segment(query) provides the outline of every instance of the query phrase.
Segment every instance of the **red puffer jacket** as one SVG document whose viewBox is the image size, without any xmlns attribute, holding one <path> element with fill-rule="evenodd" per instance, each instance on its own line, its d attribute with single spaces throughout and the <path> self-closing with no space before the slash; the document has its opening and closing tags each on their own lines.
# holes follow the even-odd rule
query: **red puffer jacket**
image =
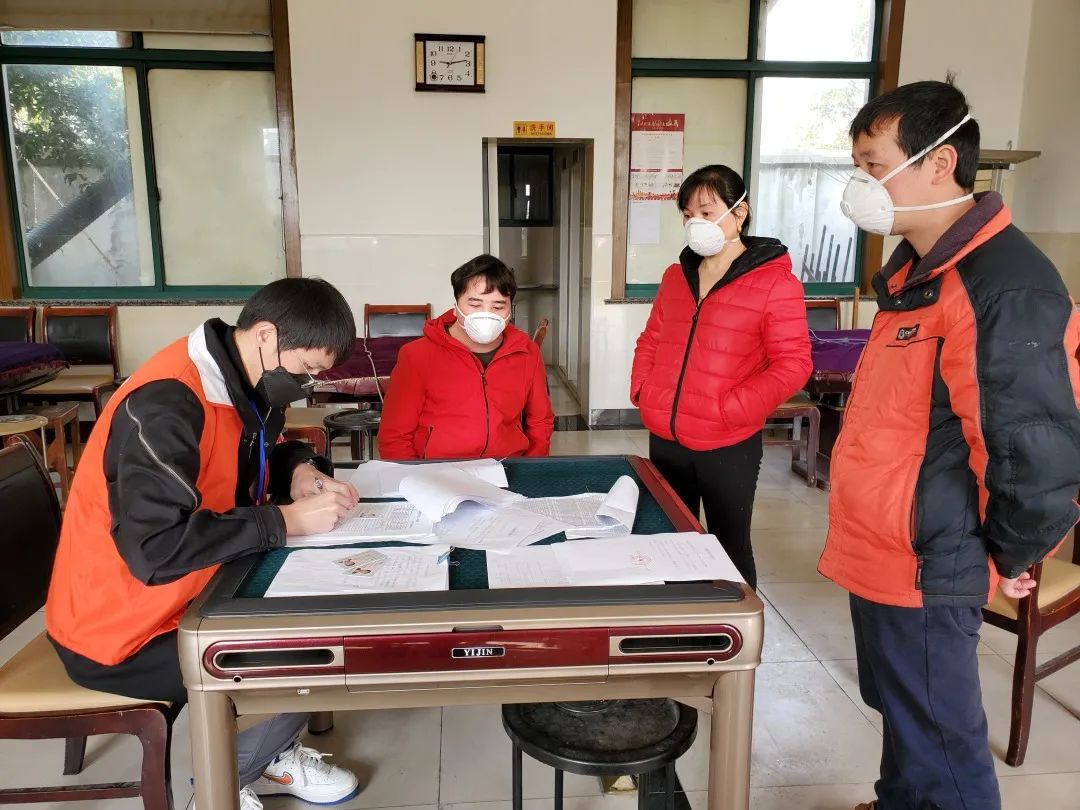
<svg viewBox="0 0 1080 810">
<path fill-rule="evenodd" d="M 503 340 L 486 369 L 467 347 L 447 333 L 447 328 L 456 321 L 453 309 L 426 323 L 423 337 L 404 346 L 400 351 L 387 392 L 379 434 L 379 451 L 383 459 L 394 459 L 543 456 L 548 454 L 554 419 L 547 388 L 545 367 L 538 347 L 524 332 L 508 324 Z"/>
<path fill-rule="evenodd" d="M 697 304 L 698 272 L 702 259 L 687 248 L 665 273 L 647 324 L 637 343 L 631 378 L 631 402 L 640 408 L 644 425 L 651 433 L 697 451 L 736 445 L 761 430 L 770 414 L 808 381 L 812 368 L 808 330 L 802 283 L 791 273 L 791 262 L 785 247 L 775 239 L 747 237 L 747 248 L 701 303 Z"/>
</svg>

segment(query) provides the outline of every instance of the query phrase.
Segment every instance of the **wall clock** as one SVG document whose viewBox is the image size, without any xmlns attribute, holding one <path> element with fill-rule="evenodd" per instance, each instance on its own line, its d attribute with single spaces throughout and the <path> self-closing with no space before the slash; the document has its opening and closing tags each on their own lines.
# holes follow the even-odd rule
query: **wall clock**
<svg viewBox="0 0 1080 810">
<path fill-rule="evenodd" d="M 416 90 L 442 92 L 485 92 L 485 37 L 481 35 L 415 34 L 415 52 Z"/>
</svg>

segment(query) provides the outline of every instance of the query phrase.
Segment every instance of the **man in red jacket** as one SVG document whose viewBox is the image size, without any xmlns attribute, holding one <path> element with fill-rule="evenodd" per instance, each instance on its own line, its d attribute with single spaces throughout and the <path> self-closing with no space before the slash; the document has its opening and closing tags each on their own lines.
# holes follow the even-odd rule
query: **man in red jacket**
<svg viewBox="0 0 1080 810">
<path fill-rule="evenodd" d="M 510 323 L 517 286 L 512 270 L 494 256 L 480 255 L 453 272 L 451 279 L 456 306 L 425 325 L 423 337 L 402 347 L 389 384 L 379 435 L 380 456 L 384 459 L 397 459 L 541 456 L 548 455 L 554 419 L 547 388 L 545 367 L 538 345 Z"/>
</svg>

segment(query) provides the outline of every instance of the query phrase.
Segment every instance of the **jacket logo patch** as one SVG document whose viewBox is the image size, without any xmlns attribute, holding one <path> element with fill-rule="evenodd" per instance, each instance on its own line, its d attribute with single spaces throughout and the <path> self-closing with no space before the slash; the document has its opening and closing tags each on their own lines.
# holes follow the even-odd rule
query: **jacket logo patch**
<svg viewBox="0 0 1080 810">
<path fill-rule="evenodd" d="M 903 327 L 899 329 L 896 336 L 896 340 L 901 341 L 909 341 L 916 337 L 919 331 L 920 325 L 916 325 L 911 327 Z"/>
</svg>

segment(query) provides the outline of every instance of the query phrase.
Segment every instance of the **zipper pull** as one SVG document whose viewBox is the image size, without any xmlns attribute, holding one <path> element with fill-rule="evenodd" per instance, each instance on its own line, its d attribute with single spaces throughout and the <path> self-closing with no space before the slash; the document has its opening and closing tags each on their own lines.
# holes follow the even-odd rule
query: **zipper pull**
<svg viewBox="0 0 1080 810">
<path fill-rule="evenodd" d="M 921 557 L 917 557 L 917 570 L 915 582 L 915 590 L 922 590 L 923 560 Z"/>
</svg>

